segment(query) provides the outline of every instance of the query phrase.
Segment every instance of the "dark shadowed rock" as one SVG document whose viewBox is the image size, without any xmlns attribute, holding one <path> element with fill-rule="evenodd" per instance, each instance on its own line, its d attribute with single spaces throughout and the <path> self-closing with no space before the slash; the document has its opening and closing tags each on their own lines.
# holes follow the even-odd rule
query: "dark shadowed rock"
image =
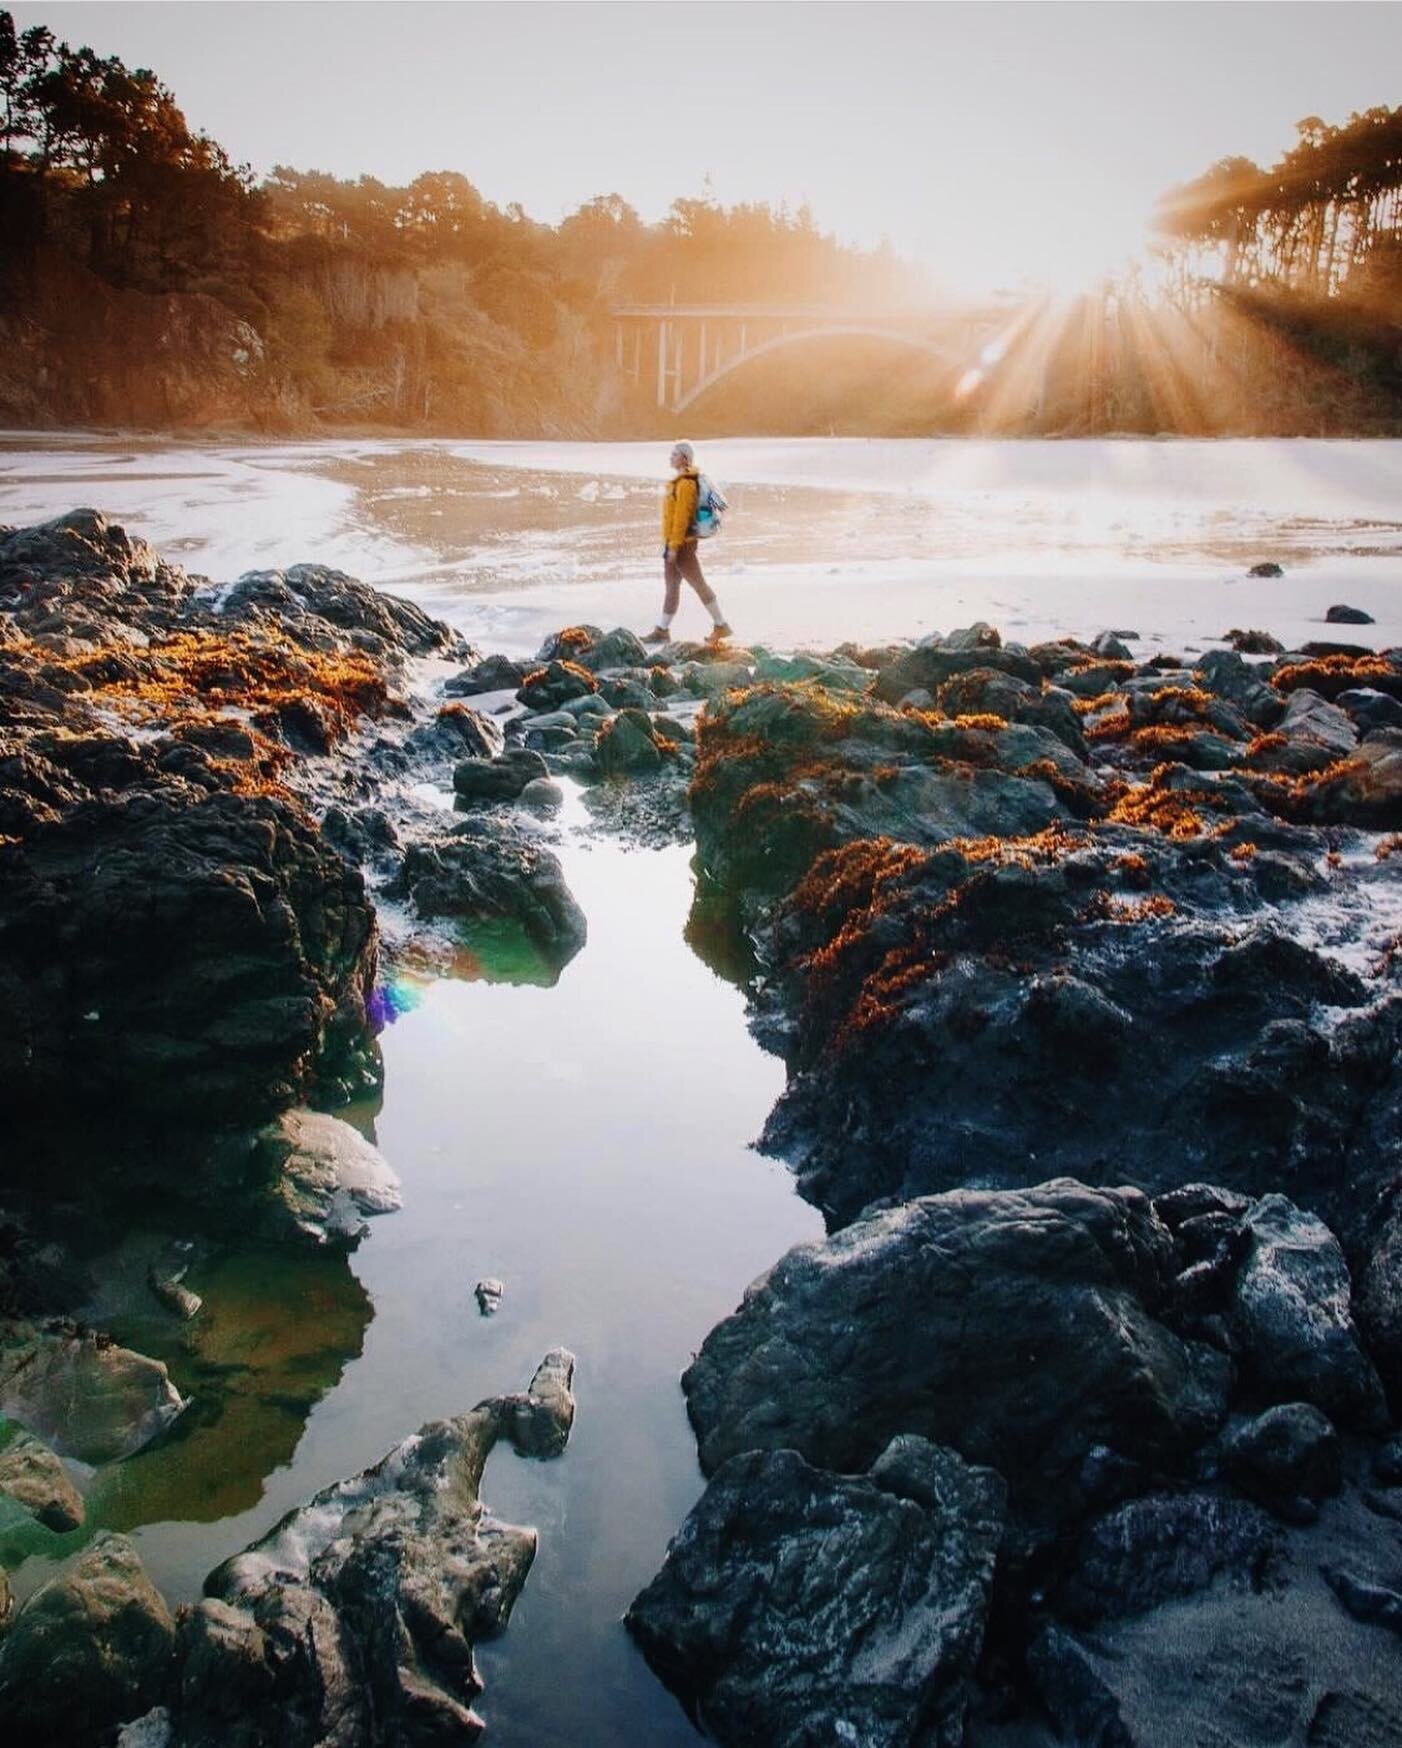
<svg viewBox="0 0 1402 1748">
<path fill-rule="evenodd" d="M 1082 1640 L 1062 1626 L 1048 1622 L 1028 1646 L 1027 1665 L 1035 1690 L 1057 1729 L 1058 1738 L 1082 1748 L 1136 1748 L 1136 1740 L 1125 1721 L 1118 1699 L 1100 1671 L 1098 1657 Z"/>
<path fill-rule="evenodd" d="M 1343 604 L 1334 604 L 1327 609 L 1325 619 L 1327 623 L 1348 624 L 1371 624 L 1375 622 L 1373 616 L 1361 609 Z"/>
<path fill-rule="evenodd" d="M 1082 1625 L 1141 1614 L 1175 1598 L 1189 1596 L 1220 1579 L 1248 1588 L 1260 1588 L 1281 1548 L 1280 1533 L 1264 1513 L 1246 1502 L 1209 1493 L 1155 1494 L 1128 1502 L 1089 1524 L 1080 1535 L 1069 1573 L 1058 1588 L 1057 1607 L 1069 1620 Z"/>
<path fill-rule="evenodd" d="M 523 838 L 463 833 L 454 837 L 410 845 L 391 889 L 393 895 L 407 899 L 419 917 L 429 920 L 448 918 L 467 926 L 507 923 L 519 928 L 556 974 L 585 944 L 587 921 L 566 886 L 558 859 L 548 850 Z"/>
<path fill-rule="evenodd" d="M 1284 645 L 1274 635 L 1262 630 L 1233 628 L 1224 635 L 1224 641 L 1228 642 L 1234 650 L 1242 654 L 1275 655 L 1284 653 Z"/>
<path fill-rule="evenodd" d="M 1253 564 L 1246 573 L 1253 578 L 1278 578 L 1284 575 L 1282 567 L 1274 561 L 1264 561 Z"/>
<path fill-rule="evenodd" d="M 376 1147 L 351 1125 L 329 1114 L 300 1110 L 287 1112 L 259 1136 L 259 1168 L 269 1192 L 262 1202 L 260 1229 L 274 1241 L 308 1244 L 313 1247 L 352 1248 L 366 1232 L 365 1218 L 397 1210 L 402 1204 L 399 1179 Z"/>
<path fill-rule="evenodd" d="M 142 1715 L 162 1691 L 173 1651 L 174 1625 L 168 1608 L 147 1577 L 131 1543 L 123 1536 L 103 1533 L 69 1569 L 33 1594 L 0 1644 L 0 1719 L 17 1744 L 60 1743 L 78 1748 L 107 1739 L 117 1725 Z"/>
<path fill-rule="evenodd" d="M 597 682 L 589 671 L 568 660 L 550 660 L 544 666 L 530 671 L 524 676 L 516 694 L 517 701 L 530 710 L 556 710 L 567 701 L 598 690 Z"/>
<path fill-rule="evenodd" d="M 1310 1522 L 1317 1516 L 1319 1502 L 1338 1492 L 1342 1482 L 1342 1457 L 1338 1437 L 1329 1419 L 1309 1403 L 1281 1404 L 1230 1428 L 1222 1440 L 1220 1462 L 1223 1475 L 1243 1492 L 1290 1522 Z"/>
<path fill-rule="evenodd" d="M 657 730 L 644 709 L 624 708 L 600 726 L 594 745 L 594 757 L 601 774 L 606 777 L 644 776 L 654 774 L 662 768 L 664 749 Z"/>
<path fill-rule="evenodd" d="M 362 879 L 298 811 L 278 799 L 220 794 L 202 798 L 139 792 L 112 802 L 88 802 L 0 849 L 0 997 L 9 1018 L 0 1039 L 0 1078 L 6 1099 L 28 1106 L 77 1103 L 140 1111 L 175 1123 L 265 1115 L 312 1086 L 318 1073 L 355 1075 L 354 1059 L 365 1043 L 365 1004 L 376 959 L 377 929 Z"/>
<path fill-rule="evenodd" d="M 1173 1241 L 1142 1195 L 1132 1190 L 1093 1190 L 1063 1180 L 1023 1192 L 957 1191 L 870 1215 L 824 1241 L 797 1247 L 750 1287 L 740 1308 L 712 1331 L 682 1382 L 706 1473 L 744 1449 L 796 1448 L 811 1462 L 839 1469 L 861 1468 L 898 1432 L 908 1431 L 954 1447 L 970 1462 L 995 1464 L 1011 1485 L 1014 1502 L 1035 1514 L 1061 1515 L 1078 1509 L 1073 1483 L 1093 1445 L 1106 1445 L 1132 1459 L 1173 1466 L 1213 1432 L 1224 1416 L 1230 1369 L 1220 1354 L 1177 1336 L 1159 1320 L 1175 1265 Z"/>
<path fill-rule="evenodd" d="M 451 697 L 473 696 L 481 693 L 502 690 L 515 691 L 520 685 L 527 670 L 525 666 L 502 655 L 489 655 L 469 668 L 447 680 L 444 686 L 444 693 Z"/>
<path fill-rule="evenodd" d="M 1338 694 L 1335 702 L 1351 719 L 1362 736 L 1373 730 L 1382 728 L 1402 729 L 1402 701 L 1383 692 L 1367 687 L 1347 690 Z"/>
<path fill-rule="evenodd" d="M 512 747 L 491 758 L 472 757 L 459 763 L 455 768 L 453 782 L 459 806 L 469 806 L 481 803 L 515 800 L 530 783 L 550 774 L 545 760 L 540 752 L 526 747 Z"/>
<path fill-rule="evenodd" d="M 912 1437 L 895 1440 L 863 1477 L 814 1470 L 791 1450 L 735 1456 L 720 1469 L 670 1547 L 662 1571 L 631 1605 L 626 1622 L 652 1666 L 721 1743 L 794 1748 L 849 1742 L 881 1748 L 961 1740 L 970 1681 L 979 1653 L 1002 1522 L 1002 1483 L 990 1471 L 970 1468 L 953 1453 Z"/>
</svg>

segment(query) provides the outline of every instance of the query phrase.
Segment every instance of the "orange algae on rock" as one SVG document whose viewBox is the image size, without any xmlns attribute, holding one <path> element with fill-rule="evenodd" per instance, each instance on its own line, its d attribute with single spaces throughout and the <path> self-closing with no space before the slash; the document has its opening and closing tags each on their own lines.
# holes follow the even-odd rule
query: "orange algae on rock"
<svg viewBox="0 0 1402 1748">
<path fill-rule="evenodd" d="M 283 711 L 312 705 L 333 738 L 341 739 L 361 716 L 379 714 L 389 701 L 384 679 L 371 657 L 360 651 L 329 653 L 309 650 L 273 633 L 237 629 L 224 634 L 192 629 L 143 647 L 105 648 L 63 657 L 35 647 L 35 660 L 87 682 L 86 695 L 91 702 L 111 707 L 138 720 L 209 720 L 221 712 L 246 712 L 255 725 L 273 726 Z"/>
<path fill-rule="evenodd" d="M 1271 676 L 1271 683 L 1277 690 L 1287 694 L 1302 688 L 1308 688 L 1331 700 L 1344 691 L 1358 688 L 1377 687 L 1379 682 L 1386 682 L 1385 690 L 1402 689 L 1402 678 L 1387 660 L 1377 655 L 1355 656 L 1335 654 L 1284 665 Z"/>
</svg>

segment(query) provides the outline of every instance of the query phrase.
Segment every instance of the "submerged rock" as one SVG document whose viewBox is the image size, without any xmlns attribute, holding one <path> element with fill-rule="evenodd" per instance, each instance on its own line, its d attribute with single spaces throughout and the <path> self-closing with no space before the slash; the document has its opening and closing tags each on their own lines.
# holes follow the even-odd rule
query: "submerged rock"
<svg viewBox="0 0 1402 1748">
<path fill-rule="evenodd" d="M 0 1720 L 16 1745 L 54 1743 L 86 1748 L 107 1739 L 115 1727 L 144 1713 L 164 1688 L 174 1646 L 174 1624 L 167 1606 L 148 1579 L 131 1543 L 123 1536 L 103 1532 L 67 1571 L 45 1584 L 29 1599 L 0 1643 Z"/>
<path fill-rule="evenodd" d="M 0 1447 L 0 1497 L 9 1500 L 31 1515 L 46 1528 L 61 1534 L 81 1526 L 85 1517 L 84 1501 L 60 1459 L 43 1442 L 22 1431 Z"/>
<path fill-rule="evenodd" d="M 625 1622 L 654 1668 L 720 1743 L 795 1748 L 826 1742 L 900 1748 L 919 1740 L 959 1742 L 974 1668 L 980 1651 L 1002 1521 L 1002 1485 L 996 1476 L 918 1438 L 899 1438 L 878 1457 L 867 1476 L 840 1475 L 813 1468 L 793 1451 L 751 1452 L 725 1462 L 671 1545 L 661 1572 L 630 1606 Z"/>
<path fill-rule="evenodd" d="M 0 1412 L 43 1439 L 61 1454 L 95 1466 L 130 1456 L 165 1431 L 186 1406 L 163 1364 L 99 1336 L 21 1323 L 0 1326 Z"/>
<path fill-rule="evenodd" d="M 526 1455 L 559 1455 L 573 1414 L 572 1357 L 559 1349 L 544 1360 L 528 1394 L 487 1400 L 464 1416 L 428 1424 L 364 1473 L 328 1488 L 283 1519 L 268 1535 L 209 1575 L 205 1597 L 181 1623 L 179 1679 L 170 1719 L 172 1748 L 263 1748 L 268 1742 L 298 1748 L 334 1741 L 346 1748 L 389 1748 L 390 1743 L 473 1741 L 484 1726 L 471 1704 L 483 1688 L 472 1657 L 475 1642 L 503 1631 L 533 1561 L 537 1532 L 498 1522 L 481 1504 L 479 1489 L 486 1459 L 499 1439 L 507 1436 Z"/>
</svg>

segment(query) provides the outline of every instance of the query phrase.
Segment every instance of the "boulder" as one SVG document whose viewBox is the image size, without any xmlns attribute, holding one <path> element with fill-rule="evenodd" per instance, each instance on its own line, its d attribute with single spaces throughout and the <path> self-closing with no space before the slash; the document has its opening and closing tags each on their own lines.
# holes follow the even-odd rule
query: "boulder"
<svg viewBox="0 0 1402 1748">
<path fill-rule="evenodd" d="M 605 670 L 624 668 L 646 668 L 649 661 L 648 651 L 638 636 L 629 629 L 620 627 L 597 636 L 590 646 L 575 657 L 580 666 L 596 674 Z"/>
<path fill-rule="evenodd" d="M 1080 1532 L 1068 1571 L 1056 1589 L 1056 1610 L 1079 1627 L 1143 1614 L 1173 1600 L 1190 1596 L 1221 1580 L 1245 1589 L 1258 1589 L 1282 1553 L 1283 1538 L 1268 1516 L 1252 1504 L 1206 1492 L 1154 1494 L 1127 1502 L 1086 1525 Z"/>
<path fill-rule="evenodd" d="M 524 838 L 466 834 L 411 844 L 389 892 L 407 900 L 417 915 L 426 920 L 451 919 L 466 929 L 469 942 L 483 926 L 510 925 L 521 933 L 553 978 L 584 944 L 587 931 L 586 919 L 567 888 L 558 859 L 549 850 Z"/>
<path fill-rule="evenodd" d="M 1369 1353 L 1378 1369 L 1395 1410 L 1402 1408 L 1402 1196 L 1394 1192 L 1388 1199 L 1381 1218 L 1370 1235 L 1352 1307 Z M 1402 1481 L 1402 1441 L 1398 1446 L 1397 1480 Z"/>
<path fill-rule="evenodd" d="M 502 752 L 505 743 L 502 727 L 495 719 L 458 700 L 441 707 L 431 722 L 416 730 L 409 738 L 409 748 L 440 754 L 447 757 L 490 759 Z"/>
<path fill-rule="evenodd" d="M 1334 604 L 1327 609 L 1325 619 L 1327 623 L 1360 625 L 1376 623 L 1373 616 L 1361 609 L 1343 604 Z"/>
<path fill-rule="evenodd" d="M 62 1462 L 52 1450 L 28 1433 L 20 1431 L 0 1448 L 0 1498 L 8 1499 L 50 1530 L 62 1534 L 80 1527 L 85 1517 L 84 1502 Z"/>
<path fill-rule="evenodd" d="M 793 1451 L 748 1452 L 723 1464 L 669 1548 L 662 1571 L 630 1606 L 625 1622 L 653 1667 L 720 1743 L 800 1748 L 826 1741 L 895 1748 L 921 1740 L 960 1742 L 972 1676 L 979 1654 L 1002 1524 L 1002 1485 L 996 1476 L 918 1438 L 899 1438 L 886 1448 L 865 1477 L 815 1470 Z"/>
<path fill-rule="evenodd" d="M 1342 1485 L 1342 1459 L 1339 1438 L 1328 1418 L 1309 1403 L 1281 1404 L 1229 1428 L 1221 1441 L 1221 1473 L 1244 1493 L 1288 1521 L 1309 1523 L 1317 1517 L 1319 1502 L 1337 1493 Z"/>
<path fill-rule="evenodd" d="M 1038 1632 L 1028 1646 L 1026 1663 L 1035 1691 L 1056 1728 L 1059 1739 L 1086 1748 L 1136 1748 L 1136 1739 L 1126 1722 L 1118 1698 L 1100 1671 L 1098 1656 L 1080 1637 L 1051 1621 Z"/>
<path fill-rule="evenodd" d="M 269 1204 L 260 1222 L 261 1230 L 276 1241 L 291 1241 L 316 1247 L 353 1248 L 366 1233 L 365 1218 L 397 1210 L 402 1204 L 400 1181 L 378 1149 L 348 1123 L 325 1113 L 297 1110 L 286 1113 L 259 1135 L 260 1167 L 270 1189 Z"/>
<path fill-rule="evenodd" d="M 1348 715 L 1361 736 L 1366 736 L 1370 731 L 1381 728 L 1402 729 L 1402 701 L 1376 689 L 1364 687 L 1342 691 L 1335 700 L 1338 707 Z"/>
<path fill-rule="evenodd" d="M 182 1625 L 179 1677 L 170 1719 L 172 1748 L 261 1748 L 268 1742 L 298 1744 L 472 1741 L 484 1726 L 471 1704 L 481 1690 L 472 1646 L 504 1629 L 535 1556 L 537 1532 L 496 1521 L 479 1499 L 486 1458 L 500 1438 L 511 1438 L 526 1455 L 558 1454 L 567 1438 L 573 1358 L 560 1349 L 545 1360 L 528 1394 L 485 1401 L 467 1414 L 426 1425 L 370 1469 L 325 1489 L 206 1579 L 206 1595 Z"/>
<path fill-rule="evenodd" d="M 1235 628 L 1224 634 L 1224 641 L 1228 642 L 1234 650 L 1242 654 L 1277 655 L 1284 653 L 1284 645 L 1273 635 L 1263 630 Z"/>
<path fill-rule="evenodd" d="M 61 1743 L 81 1748 L 104 1741 L 117 1726 L 146 1712 L 164 1687 L 174 1648 L 174 1623 L 166 1605 L 146 1575 L 131 1543 L 123 1536 L 103 1532 L 80 1556 L 74 1565 L 35 1591 L 0 1643 L 0 1716 L 16 1743 Z"/>
<path fill-rule="evenodd" d="M 1307 1402 L 1343 1424 L 1377 1430 L 1387 1422 L 1382 1387 L 1373 1365 L 1361 1348 L 1352 1315 L 1350 1277 L 1338 1240 L 1318 1216 L 1301 1210 L 1280 1194 L 1270 1194 L 1253 1205 L 1244 1218 L 1251 1243 L 1235 1279 L 1228 1315 L 1242 1364 L 1259 1398 L 1268 1403 Z"/>
<path fill-rule="evenodd" d="M 910 1432 L 953 1447 L 970 1462 L 997 1465 L 1021 1510 L 1056 1518 L 1078 1509 L 1075 1481 L 1092 1446 L 1105 1445 L 1133 1460 L 1172 1467 L 1210 1436 L 1224 1416 L 1230 1368 L 1220 1353 L 1176 1335 L 1159 1318 L 1176 1262 L 1172 1237 L 1137 1190 L 1095 1190 L 1064 1180 L 1021 1192 L 957 1191 L 870 1214 L 823 1241 L 797 1247 L 751 1286 L 737 1312 L 713 1329 L 682 1381 L 704 1471 L 709 1474 L 739 1451 L 793 1448 L 813 1463 L 841 1470 L 865 1467 L 896 1432 Z"/>
<path fill-rule="evenodd" d="M 462 697 L 503 690 L 515 691 L 521 684 L 527 670 L 525 666 L 502 655 L 490 655 L 444 682 L 444 693 L 450 697 Z"/>
<path fill-rule="evenodd" d="M 600 772 L 605 777 L 649 776 L 661 770 L 663 749 L 651 720 L 642 709 L 624 708 L 600 727 L 594 745 L 594 756 Z"/>
<path fill-rule="evenodd" d="M 1284 575 L 1282 567 L 1274 561 L 1261 561 L 1250 566 L 1247 575 L 1253 578 L 1278 578 Z"/>
<path fill-rule="evenodd" d="M 18 1323 L 0 1326 L 0 1413 L 42 1438 L 60 1454 L 94 1466 L 131 1456 L 166 1430 L 187 1404 L 171 1382 L 165 1365 L 94 1334 L 76 1334 L 64 1329 Z"/>
<path fill-rule="evenodd" d="M 560 708 L 567 701 L 598 690 L 598 685 L 592 674 L 572 661 L 550 660 L 544 665 L 525 674 L 515 695 L 518 702 L 530 710 L 551 710 Z"/>
<path fill-rule="evenodd" d="M 1322 825 L 1343 825 L 1371 831 L 1396 831 L 1402 829 L 1402 728 L 1375 728 L 1368 733 L 1349 757 L 1325 770 L 1318 780 L 1306 786 L 1295 801 L 1295 810 L 1302 821 Z"/>
<path fill-rule="evenodd" d="M 516 800 L 529 783 L 549 775 L 547 764 L 539 751 L 524 747 L 512 747 L 491 758 L 472 757 L 459 763 L 454 770 L 453 784 L 458 806 L 466 807 L 482 803 Z"/>
</svg>

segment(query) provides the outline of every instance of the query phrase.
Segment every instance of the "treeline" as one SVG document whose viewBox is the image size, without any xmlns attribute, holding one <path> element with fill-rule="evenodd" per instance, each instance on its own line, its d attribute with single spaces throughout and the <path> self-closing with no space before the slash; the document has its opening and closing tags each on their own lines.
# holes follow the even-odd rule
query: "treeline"
<svg viewBox="0 0 1402 1748">
<path fill-rule="evenodd" d="M 1267 170 L 1240 156 L 1221 160 L 1195 181 L 1172 191 L 1161 204 L 1158 221 L 1164 233 L 1209 259 L 1200 263 L 1218 282 L 1233 288 L 1283 290 L 1313 298 L 1347 297 L 1354 301 L 1380 302 L 1396 298 L 1402 286 L 1402 108 L 1374 107 L 1335 127 L 1314 116 L 1297 123 L 1298 143 Z"/>
<path fill-rule="evenodd" d="M 620 304 L 699 300 L 923 309 L 932 298 L 925 276 L 887 247 L 859 251 L 822 232 L 810 211 L 679 198 L 662 221 L 649 224 L 617 193 L 595 198 L 554 226 L 489 201 L 460 173 L 428 172 L 402 187 L 280 166 L 263 182 L 189 122 L 155 73 L 63 43 L 42 26 L 22 32 L 0 11 L 0 420 L 17 425 L 99 424 L 300 430 L 335 424 L 510 435 L 638 435 L 658 428 L 652 393 L 615 370 L 611 311 Z M 783 351 L 738 374 L 692 414 L 698 430 L 861 431 L 1402 433 L 1402 110 L 1372 109 L 1335 128 L 1315 118 L 1300 124 L 1298 142 L 1269 168 L 1230 158 L 1166 197 L 1159 210 L 1162 279 L 1097 286 L 1076 303 L 1005 309 L 1010 336 L 995 367 L 955 370 L 854 340 Z"/>
<path fill-rule="evenodd" d="M 592 433 L 652 417 L 650 403 L 612 370 L 610 311 L 617 303 L 681 298 L 886 303 L 923 297 L 924 280 L 888 248 L 861 252 L 822 232 L 809 211 L 681 198 L 662 222 L 649 224 L 618 194 L 598 197 L 555 226 L 535 222 L 515 203 L 500 209 L 457 172 L 426 173 L 403 188 L 279 166 L 263 184 L 188 121 L 156 74 L 63 42 L 42 26 L 18 34 L 11 15 L 0 11 L 0 224 L 5 240 L 0 416 L 23 422 L 257 423 L 282 429 L 335 420 L 489 432 Z"/>
</svg>

